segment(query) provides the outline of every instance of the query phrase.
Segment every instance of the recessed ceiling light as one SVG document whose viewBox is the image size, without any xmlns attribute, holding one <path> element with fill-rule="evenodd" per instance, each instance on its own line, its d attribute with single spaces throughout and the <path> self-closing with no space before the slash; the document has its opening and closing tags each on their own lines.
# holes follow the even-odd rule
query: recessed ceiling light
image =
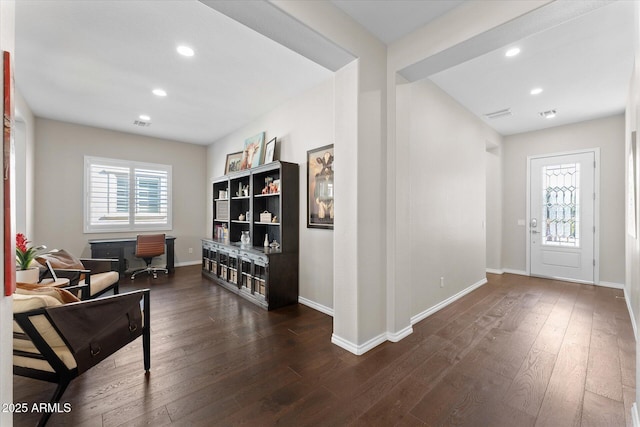
<svg viewBox="0 0 640 427">
<path fill-rule="evenodd" d="M 541 112 L 539 113 L 541 117 L 548 119 L 554 118 L 556 115 L 556 111 L 554 108 L 553 110 L 549 110 L 544 112 Z"/>
<path fill-rule="evenodd" d="M 530 91 L 531 96 L 532 95 L 537 95 L 543 92 L 543 89 L 541 88 L 535 88 Z"/>
<path fill-rule="evenodd" d="M 139 119 L 142 120 L 147 121 L 151 120 L 150 116 L 149 115 L 141 114 L 140 116 L 139 114 Z"/>
<path fill-rule="evenodd" d="M 157 96 L 163 97 L 167 96 L 167 94 L 165 90 L 158 88 L 151 91 Z"/>
<path fill-rule="evenodd" d="M 190 57 L 194 55 L 194 50 L 191 48 L 187 46 L 183 45 L 177 47 L 177 52 L 182 55 L 185 56 Z"/>
<path fill-rule="evenodd" d="M 520 52 L 520 48 L 515 47 L 506 51 L 505 56 L 510 57 L 512 57 L 518 55 Z"/>
</svg>

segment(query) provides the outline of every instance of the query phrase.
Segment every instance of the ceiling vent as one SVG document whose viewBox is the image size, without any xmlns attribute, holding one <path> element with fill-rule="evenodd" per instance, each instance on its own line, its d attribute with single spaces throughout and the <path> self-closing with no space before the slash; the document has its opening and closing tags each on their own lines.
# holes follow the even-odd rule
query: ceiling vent
<svg viewBox="0 0 640 427">
<path fill-rule="evenodd" d="M 553 110 L 543 111 L 545 112 L 540 112 L 539 114 L 541 117 L 549 119 L 555 117 L 556 115 L 556 111 L 554 108 Z"/>
<path fill-rule="evenodd" d="M 485 117 L 489 119 L 495 119 L 503 117 L 511 116 L 513 115 L 509 107 L 505 109 L 500 110 L 493 112 L 484 114 Z"/>
<path fill-rule="evenodd" d="M 151 125 L 151 122 L 139 120 L 136 120 L 132 123 L 136 126 L 143 127 L 147 127 Z"/>
</svg>

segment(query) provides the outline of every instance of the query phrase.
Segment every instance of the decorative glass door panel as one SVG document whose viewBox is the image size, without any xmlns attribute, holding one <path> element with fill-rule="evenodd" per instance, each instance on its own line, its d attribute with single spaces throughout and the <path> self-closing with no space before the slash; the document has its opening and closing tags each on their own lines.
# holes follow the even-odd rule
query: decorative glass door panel
<svg viewBox="0 0 640 427">
<path fill-rule="evenodd" d="M 542 216 L 545 227 L 542 243 L 548 245 L 579 247 L 580 243 L 580 163 L 544 166 L 542 170 L 543 190 L 543 209 Z"/>
</svg>

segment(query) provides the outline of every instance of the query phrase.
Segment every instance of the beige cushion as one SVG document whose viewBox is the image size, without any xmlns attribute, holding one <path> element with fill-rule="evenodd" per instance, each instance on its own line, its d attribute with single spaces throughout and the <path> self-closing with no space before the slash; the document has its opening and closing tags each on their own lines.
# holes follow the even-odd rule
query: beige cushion
<svg viewBox="0 0 640 427">
<path fill-rule="evenodd" d="M 13 296 L 13 313 L 19 313 L 41 308 L 58 306 L 63 304 L 58 299 L 51 295 L 47 294 L 27 294 L 31 291 L 19 290 L 17 289 L 15 294 Z"/>
<path fill-rule="evenodd" d="M 29 357 L 17 356 L 13 355 L 13 365 L 28 368 L 45 371 L 54 372 L 54 370 L 46 360 L 34 359 Z M 68 369 L 74 369 L 77 365 L 75 360 L 72 354 L 67 347 L 57 347 L 53 349 L 56 354 L 62 361 Z M 37 350 L 33 347 L 34 353 L 38 354 Z M 28 351 L 27 349 L 22 351 Z"/>
<path fill-rule="evenodd" d="M 35 327 L 47 343 L 56 353 L 67 367 L 71 369 L 75 368 L 76 364 L 75 360 L 64 342 L 48 319 L 43 315 L 31 316 L 31 320 Z M 24 312 L 40 308 L 59 306 L 63 304 L 57 299 L 50 295 L 14 293 L 13 298 L 13 311 L 16 313 Z M 14 364 L 18 366 L 31 367 L 37 369 L 54 371 L 46 361 L 27 358 L 18 356 L 14 356 Z M 13 338 L 13 348 L 33 353 L 39 353 L 30 340 Z M 13 323 L 13 331 L 17 333 L 23 333 L 23 331 L 15 321 Z M 22 290 L 20 292 L 30 292 Z"/>
<path fill-rule="evenodd" d="M 99 292 L 114 284 L 118 282 L 119 278 L 119 273 L 115 271 L 108 271 L 110 272 L 99 273 L 90 275 L 90 295 L 94 295 Z M 79 283 L 84 284 L 84 280 Z"/>
</svg>

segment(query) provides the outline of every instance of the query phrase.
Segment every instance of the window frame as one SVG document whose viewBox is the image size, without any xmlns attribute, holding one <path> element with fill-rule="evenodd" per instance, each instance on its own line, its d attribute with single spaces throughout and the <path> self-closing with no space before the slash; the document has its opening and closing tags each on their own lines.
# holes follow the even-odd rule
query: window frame
<svg viewBox="0 0 640 427">
<path fill-rule="evenodd" d="M 141 231 L 165 231 L 172 230 L 172 165 L 168 165 L 109 158 L 93 156 L 84 156 L 84 189 L 83 200 L 84 208 L 83 225 L 84 233 L 101 233 L 118 232 Z M 91 169 L 94 164 L 99 164 L 119 168 L 127 168 L 129 171 L 129 197 L 128 210 L 129 220 L 128 224 L 116 223 L 118 224 L 91 224 Z M 160 224 L 158 223 L 148 224 L 136 222 L 136 192 L 137 186 L 136 169 L 166 173 L 167 179 L 167 210 L 166 221 Z"/>
</svg>

